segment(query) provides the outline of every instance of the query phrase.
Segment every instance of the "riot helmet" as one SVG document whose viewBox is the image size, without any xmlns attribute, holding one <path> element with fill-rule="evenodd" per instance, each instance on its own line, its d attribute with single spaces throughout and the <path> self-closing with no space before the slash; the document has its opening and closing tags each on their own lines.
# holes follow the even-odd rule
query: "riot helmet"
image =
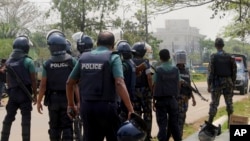
<svg viewBox="0 0 250 141">
<path fill-rule="evenodd" d="M 68 54 L 72 54 L 72 47 L 71 43 L 67 38 L 66 40 L 67 44 L 66 45 L 66 51 Z"/>
<path fill-rule="evenodd" d="M 132 57 L 132 53 L 136 52 L 134 51 L 136 50 L 131 49 L 131 47 L 127 41 L 123 40 L 119 41 L 117 44 L 117 48 L 116 48 L 119 54 L 121 54 L 124 59 L 131 59 Z"/>
<path fill-rule="evenodd" d="M 186 64 L 187 56 L 186 52 L 183 50 L 179 50 L 181 51 L 176 51 L 174 55 L 174 60 L 177 66 L 178 63 L 179 64 Z"/>
<path fill-rule="evenodd" d="M 33 44 L 32 43 L 27 36 L 23 35 L 19 36 L 13 41 L 13 49 L 19 49 L 23 51 L 24 53 L 28 53 L 30 48 Z"/>
<path fill-rule="evenodd" d="M 92 49 L 94 44 L 92 38 L 90 36 L 86 35 L 85 36 L 83 32 L 79 32 L 75 34 L 77 35 L 78 33 L 78 38 L 77 36 L 75 38 L 77 39 L 75 39 L 77 43 L 77 50 L 81 53 L 89 51 Z"/>
<path fill-rule="evenodd" d="M 201 129 L 198 134 L 198 137 L 200 141 L 214 141 L 216 136 L 220 135 L 221 133 L 221 125 L 220 125 L 217 127 L 214 125 L 206 121 L 205 122 L 201 127 Z"/>
<path fill-rule="evenodd" d="M 119 129 L 117 133 L 117 137 L 118 141 L 144 141 L 146 137 L 146 132 L 147 126 L 144 120 L 138 115 L 132 112 L 130 120 L 127 121 L 123 123 L 123 124 Z"/>
<path fill-rule="evenodd" d="M 48 38 L 53 34 L 57 34 L 65 38 L 66 38 L 66 37 L 63 32 L 57 29 L 53 29 L 49 31 L 46 36 L 46 40 L 48 41 Z"/>
<path fill-rule="evenodd" d="M 51 53 L 52 57 L 53 56 L 61 55 L 66 53 L 67 42 L 65 38 L 65 37 L 62 36 L 58 34 L 52 34 L 48 37 L 47 42 L 49 46 L 49 49 Z"/>
<path fill-rule="evenodd" d="M 145 53 L 146 55 L 147 50 L 145 42 L 137 42 L 133 45 L 132 49 L 136 51 L 135 54 L 135 56 L 142 57 L 144 57 Z"/>
</svg>

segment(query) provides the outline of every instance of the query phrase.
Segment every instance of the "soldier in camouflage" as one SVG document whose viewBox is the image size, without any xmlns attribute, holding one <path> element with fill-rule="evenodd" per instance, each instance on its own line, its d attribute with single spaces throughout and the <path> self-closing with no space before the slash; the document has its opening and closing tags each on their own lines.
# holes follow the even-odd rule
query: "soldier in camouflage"
<svg viewBox="0 0 250 141">
<path fill-rule="evenodd" d="M 235 61 L 229 53 L 227 53 L 223 50 L 224 44 L 224 42 L 222 38 L 216 38 L 215 42 L 215 46 L 218 52 L 211 55 L 209 64 L 208 69 L 208 77 L 207 81 L 208 85 L 208 92 L 211 92 L 211 100 L 212 100 L 210 104 L 209 114 L 208 123 L 212 123 L 215 116 L 217 112 L 217 108 L 219 104 L 221 94 L 223 94 L 225 100 L 227 113 L 228 113 L 228 118 L 233 112 L 233 99 L 232 101 L 233 95 L 233 89 L 236 78 L 236 72 L 237 70 Z"/>
</svg>

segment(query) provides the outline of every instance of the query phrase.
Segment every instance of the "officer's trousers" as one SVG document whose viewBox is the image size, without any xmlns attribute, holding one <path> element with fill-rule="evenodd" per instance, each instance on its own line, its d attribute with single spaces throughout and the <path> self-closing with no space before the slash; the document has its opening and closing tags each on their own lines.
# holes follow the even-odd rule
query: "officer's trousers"
<svg viewBox="0 0 250 141">
<path fill-rule="evenodd" d="M 81 103 L 81 117 L 83 118 L 84 130 L 84 134 L 86 138 L 86 141 L 103 141 L 106 136 L 106 141 L 117 141 L 117 132 L 121 124 L 117 113 L 117 103 L 115 102 L 111 102 L 91 101 L 84 101 L 82 102 Z"/>
<path fill-rule="evenodd" d="M 181 141 L 181 137 L 178 122 L 178 104 L 176 98 L 172 97 L 163 97 L 165 98 L 160 98 L 156 100 L 155 106 L 156 110 L 156 119 L 159 129 L 159 131 L 157 137 L 159 141 L 168 141 L 167 133 L 168 128 L 167 128 L 169 125 L 169 129 L 175 141 Z"/>
</svg>

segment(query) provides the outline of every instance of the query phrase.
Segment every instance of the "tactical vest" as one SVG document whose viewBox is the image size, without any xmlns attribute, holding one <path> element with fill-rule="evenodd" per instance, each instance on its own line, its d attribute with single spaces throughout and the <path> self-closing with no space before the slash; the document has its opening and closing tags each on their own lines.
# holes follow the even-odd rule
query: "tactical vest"
<svg viewBox="0 0 250 141">
<path fill-rule="evenodd" d="M 136 79 L 136 88 L 147 87 L 149 87 L 148 82 L 147 76 L 145 71 L 147 70 L 143 70 L 141 74 L 142 75 L 137 76 Z M 146 61 L 145 59 L 138 59 L 134 58 L 133 61 L 136 65 L 137 66 Z"/>
<path fill-rule="evenodd" d="M 131 59 L 127 60 L 124 60 L 123 63 L 127 64 L 128 68 L 127 66 L 127 70 L 125 70 L 124 75 L 124 80 L 127 88 L 131 98 L 132 96 L 133 98 L 135 91 L 136 75 L 136 67 L 134 63 Z"/>
<path fill-rule="evenodd" d="M 230 55 L 226 54 L 215 54 L 214 57 L 214 73 L 215 75 L 224 77 L 231 76 L 232 74 L 231 63 L 231 59 L 232 59 Z"/>
<path fill-rule="evenodd" d="M 47 75 L 47 90 L 56 91 L 65 91 L 66 89 L 66 82 L 68 78 L 68 77 L 72 70 L 74 66 L 72 58 L 67 60 L 66 60 L 62 62 L 54 62 L 50 59 L 47 61 L 46 62 L 44 67 L 45 67 Z"/>
<path fill-rule="evenodd" d="M 188 84 L 191 84 L 189 71 L 186 69 L 179 69 L 181 79 L 185 80 Z M 185 95 L 189 97 L 190 99 L 192 90 L 187 86 L 182 86 L 180 90 L 180 94 L 183 95 Z"/>
<path fill-rule="evenodd" d="M 112 52 L 111 51 L 107 51 L 107 52 L 100 54 L 93 54 L 90 52 L 84 52 L 81 56 L 79 60 L 81 70 L 80 85 L 79 83 L 80 89 L 80 93 L 81 99 L 89 101 L 112 101 L 112 102 L 116 100 L 115 90 L 114 77 L 113 79 L 112 69 L 109 61 L 110 61 L 111 56 Z"/>
<path fill-rule="evenodd" d="M 170 70 L 169 71 L 165 71 L 162 67 L 158 67 L 156 71 L 157 75 L 155 87 L 154 93 L 154 97 L 169 97 L 171 96 L 176 97 L 178 96 L 178 92 L 179 78 L 178 69 L 175 67 L 174 67 Z"/>
<path fill-rule="evenodd" d="M 7 66 L 11 66 L 14 70 L 18 76 L 19 76 L 23 83 L 23 84 L 27 86 L 27 85 L 31 85 L 31 78 L 30 73 L 27 67 L 26 69 L 24 65 L 24 59 L 28 56 L 25 56 L 25 57 L 17 59 L 10 58 L 12 59 L 7 60 L 6 64 Z M 6 77 L 10 78 L 8 80 L 10 85 L 7 87 L 12 88 L 20 86 L 18 85 L 20 84 L 16 81 L 15 77 L 7 73 L 8 76 Z"/>
</svg>

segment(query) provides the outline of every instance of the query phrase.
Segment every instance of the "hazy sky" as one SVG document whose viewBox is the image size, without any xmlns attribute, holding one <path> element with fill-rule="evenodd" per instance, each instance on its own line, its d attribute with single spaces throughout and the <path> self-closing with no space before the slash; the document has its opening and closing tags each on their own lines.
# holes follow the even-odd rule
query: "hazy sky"
<svg viewBox="0 0 250 141">
<path fill-rule="evenodd" d="M 191 27 L 195 27 L 199 29 L 200 30 L 200 34 L 207 36 L 207 38 L 214 40 L 223 28 L 225 26 L 230 23 L 230 15 L 226 15 L 226 17 L 220 20 L 217 16 L 215 19 L 209 19 L 212 15 L 212 10 L 208 9 L 206 4 L 203 6 L 196 7 L 181 9 L 183 10 L 179 10 L 164 14 L 155 16 L 149 19 L 151 22 L 151 24 L 149 24 L 149 31 L 156 31 L 157 28 L 163 28 L 165 24 L 165 20 L 168 19 L 188 19 Z M 52 0 L 31 0 L 29 1 L 42 2 L 49 2 Z M 46 4 L 47 5 L 49 4 L 47 3 L 39 3 L 42 5 Z M 121 18 L 122 18 L 123 14 L 120 14 Z M 129 15 L 125 15 L 127 19 Z"/>
<path fill-rule="evenodd" d="M 226 15 L 226 17 L 222 19 L 220 19 L 217 17 L 214 19 L 210 19 L 213 13 L 212 10 L 208 9 L 206 4 L 206 6 L 195 7 L 191 8 L 187 8 L 180 10 L 168 13 L 163 15 L 159 15 L 154 18 L 152 18 L 152 23 L 153 24 L 149 25 L 150 30 L 156 31 L 155 30 L 156 28 L 165 26 L 164 20 L 169 19 L 188 19 L 191 27 L 195 27 L 199 29 L 200 30 L 200 34 L 204 35 L 213 40 L 215 39 L 218 34 L 219 36 L 220 31 L 224 28 L 222 27 L 225 26 L 230 23 L 230 15 Z"/>
</svg>

